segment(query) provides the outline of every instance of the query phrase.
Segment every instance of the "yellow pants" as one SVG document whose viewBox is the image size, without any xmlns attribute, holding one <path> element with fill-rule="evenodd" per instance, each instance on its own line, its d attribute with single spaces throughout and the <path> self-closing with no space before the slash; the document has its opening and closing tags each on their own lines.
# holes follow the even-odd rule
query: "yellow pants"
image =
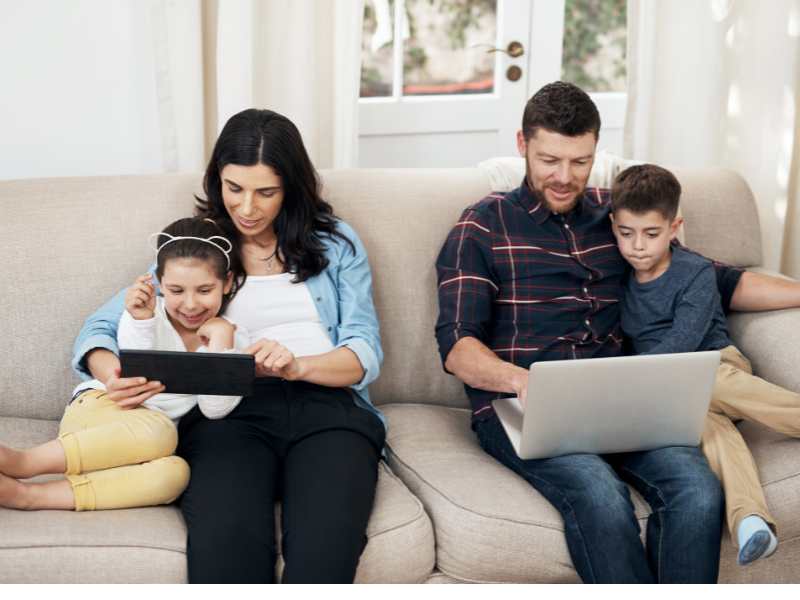
<svg viewBox="0 0 800 600">
<path fill-rule="evenodd" d="M 66 457 L 66 476 L 72 487 L 75 497 L 75 511 L 140 507 L 171 503 L 182 493 L 189 481 L 189 465 L 181 458 L 173 455 L 177 445 L 177 431 L 173 422 L 165 414 L 142 407 L 128 410 L 120 409 L 103 391 L 90 390 L 83 393 L 68 406 L 61 421 L 58 438 L 64 449 Z"/>
<path fill-rule="evenodd" d="M 753 375 L 750 363 L 735 346 L 728 346 L 721 351 L 721 361 L 716 380 L 701 442 L 701 446 L 713 470 L 720 480 L 726 497 L 726 517 L 732 540 L 736 543 L 736 532 L 742 519 L 751 514 L 761 516 L 775 531 L 775 522 L 768 509 L 754 459 L 739 431 L 734 424 L 734 420 L 748 420 L 789 436 L 800 437 L 800 395 L 777 386 Z"/>
</svg>

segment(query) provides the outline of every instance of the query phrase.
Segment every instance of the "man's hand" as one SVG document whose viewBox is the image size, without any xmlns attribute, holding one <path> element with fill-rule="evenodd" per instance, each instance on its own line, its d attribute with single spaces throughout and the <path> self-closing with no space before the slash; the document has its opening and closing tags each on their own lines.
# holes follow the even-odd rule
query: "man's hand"
<svg viewBox="0 0 800 600">
<path fill-rule="evenodd" d="M 119 378 L 121 372 L 119 368 L 115 368 L 113 374 L 104 382 L 108 396 L 112 400 L 121 408 L 126 409 L 136 408 L 148 399 L 159 393 L 164 392 L 165 386 L 157 381 L 149 381 L 142 377 Z"/>
<path fill-rule="evenodd" d="M 221 317 L 215 317 L 205 322 L 196 332 L 204 345 L 210 350 L 216 352 L 232 349 L 234 346 L 234 337 L 236 325 Z"/>
<path fill-rule="evenodd" d="M 261 339 L 243 351 L 254 356 L 256 368 L 256 377 L 279 377 L 291 381 L 301 379 L 303 375 L 300 363 L 293 353 L 276 341 Z"/>
<path fill-rule="evenodd" d="M 156 301 L 155 289 L 152 280 L 152 276 L 148 273 L 137 278 L 133 284 L 127 291 L 125 298 L 125 308 L 135 320 L 153 319 Z"/>
<path fill-rule="evenodd" d="M 515 372 L 511 382 L 511 385 L 519 400 L 524 412 L 526 406 L 527 398 L 528 378 L 529 374 L 528 370 L 523 370 Z"/>
</svg>

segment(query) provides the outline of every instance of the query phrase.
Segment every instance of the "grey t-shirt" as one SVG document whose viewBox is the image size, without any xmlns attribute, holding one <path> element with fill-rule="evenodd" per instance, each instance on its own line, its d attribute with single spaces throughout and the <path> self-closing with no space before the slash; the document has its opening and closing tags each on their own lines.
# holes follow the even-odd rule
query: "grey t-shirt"
<svg viewBox="0 0 800 600">
<path fill-rule="evenodd" d="M 621 323 L 624 334 L 630 338 L 636 354 L 661 354 L 722 349 L 731 344 L 719 295 L 714 267 L 708 259 L 679 247 L 673 246 L 671 263 L 667 271 L 656 279 L 646 283 L 638 283 L 632 270 L 627 282 L 623 299 Z"/>
</svg>

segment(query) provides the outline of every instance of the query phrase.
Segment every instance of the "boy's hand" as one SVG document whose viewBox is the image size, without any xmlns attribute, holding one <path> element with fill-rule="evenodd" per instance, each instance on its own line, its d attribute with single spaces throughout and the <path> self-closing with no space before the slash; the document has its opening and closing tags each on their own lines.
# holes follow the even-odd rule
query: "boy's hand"
<svg viewBox="0 0 800 600">
<path fill-rule="evenodd" d="M 202 343 L 211 351 L 218 352 L 234 348 L 234 337 L 236 325 L 221 317 L 214 317 L 205 322 L 197 331 Z"/>
<path fill-rule="evenodd" d="M 134 283 L 128 290 L 125 297 L 125 307 L 134 319 L 139 320 L 151 319 L 154 315 L 156 300 L 155 290 L 152 280 L 152 276 L 148 273 L 137 278 Z"/>
</svg>

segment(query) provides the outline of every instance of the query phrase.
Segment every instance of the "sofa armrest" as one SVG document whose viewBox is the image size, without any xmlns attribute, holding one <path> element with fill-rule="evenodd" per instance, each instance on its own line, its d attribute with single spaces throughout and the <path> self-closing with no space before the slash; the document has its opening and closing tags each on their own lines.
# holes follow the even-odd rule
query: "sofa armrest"
<svg viewBox="0 0 800 600">
<path fill-rule="evenodd" d="M 748 313 L 739 312 L 730 314 L 728 318 L 729 329 L 733 342 L 751 362 L 755 374 L 773 383 L 794 391 L 800 392 L 800 320 L 800 309 L 789 309 L 785 310 Z"/>
</svg>

